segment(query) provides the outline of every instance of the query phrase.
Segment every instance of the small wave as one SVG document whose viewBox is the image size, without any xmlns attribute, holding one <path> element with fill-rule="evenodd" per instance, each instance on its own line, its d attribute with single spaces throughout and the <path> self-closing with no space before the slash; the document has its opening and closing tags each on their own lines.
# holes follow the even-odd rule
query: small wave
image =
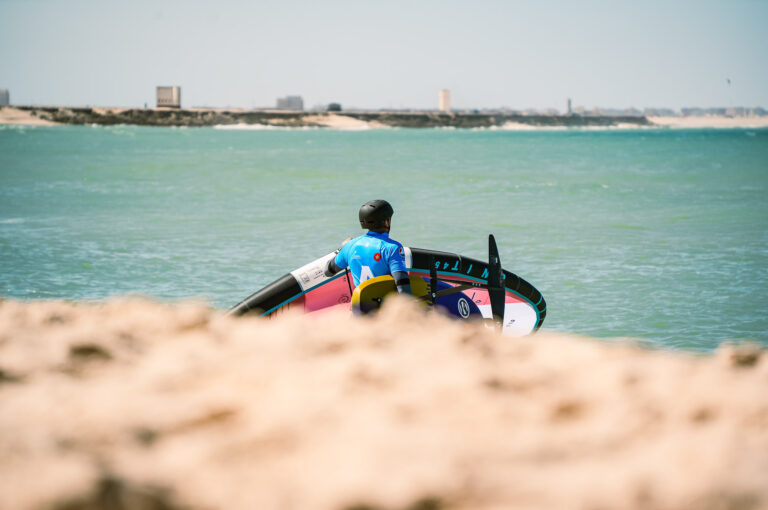
<svg viewBox="0 0 768 510">
<path fill-rule="evenodd" d="M 296 127 L 259 124 L 248 124 L 240 123 L 238 124 L 221 124 L 212 126 L 214 129 L 223 130 L 237 130 L 250 131 L 273 130 L 304 130 L 319 129 L 318 127 L 306 126 Z"/>
<path fill-rule="evenodd" d="M 34 129 L 38 127 L 34 125 L 28 124 L 0 124 L 0 130 L 18 131 L 23 134 L 26 130 L 30 129 Z"/>
<path fill-rule="evenodd" d="M 616 131 L 639 130 L 658 129 L 657 126 L 620 123 L 615 125 L 597 126 L 575 126 L 568 129 L 584 131 Z"/>
<path fill-rule="evenodd" d="M 644 226 L 640 225 L 624 224 L 613 224 L 610 226 L 617 229 L 630 230 L 648 230 L 648 228 Z"/>
<path fill-rule="evenodd" d="M 514 123 L 505 123 L 504 125 L 498 126 L 492 126 L 489 130 L 514 131 L 533 131 L 540 130 L 543 128 L 540 126 L 536 126 L 524 124 Z M 563 129 L 556 127 L 552 129 Z"/>
<path fill-rule="evenodd" d="M 0 224 L 15 224 L 24 223 L 26 219 L 22 218 L 9 218 L 7 219 L 0 219 Z"/>
<path fill-rule="evenodd" d="M 374 128 L 369 125 L 354 125 L 354 126 L 332 127 L 328 129 L 331 129 L 343 131 L 367 131 L 372 129 L 376 129 L 378 128 Z"/>
<path fill-rule="evenodd" d="M 581 126 L 551 125 L 541 125 L 527 124 L 512 122 L 508 122 L 499 126 L 480 127 L 470 128 L 469 131 L 520 131 L 524 132 L 575 131 L 613 131 L 651 129 L 658 129 L 658 126 L 645 126 L 633 124 L 619 124 L 607 126 Z"/>
</svg>

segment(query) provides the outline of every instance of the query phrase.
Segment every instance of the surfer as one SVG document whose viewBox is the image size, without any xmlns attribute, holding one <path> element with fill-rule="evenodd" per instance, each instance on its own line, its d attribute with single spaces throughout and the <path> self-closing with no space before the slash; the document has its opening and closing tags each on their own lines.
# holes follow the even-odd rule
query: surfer
<svg viewBox="0 0 768 510">
<path fill-rule="evenodd" d="M 405 253 L 402 245 L 389 237 L 392 216 L 394 212 L 392 207 L 386 200 L 372 200 L 362 205 L 359 211 L 359 220 L 362 228 L 369 231 L 365 234 L 353 239 L 346 239 L 335 256 L 329 260 L 325 269 L 325 276 L 331 276 L 348 267 L 352 274 L 355 286 L 359 286 L 361 282 L 379 276 L 392 275 L 399 294 L 413 295 L 405 262 Z"/>
</svg>

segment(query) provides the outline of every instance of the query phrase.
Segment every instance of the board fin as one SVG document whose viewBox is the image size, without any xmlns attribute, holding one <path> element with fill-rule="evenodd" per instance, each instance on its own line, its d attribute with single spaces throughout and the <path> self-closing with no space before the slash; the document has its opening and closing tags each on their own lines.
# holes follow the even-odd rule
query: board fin
<svg viewBox="0 0 768 510">
<path fill-rule="evenodd" d="M 504 276 L 497 247 L 494 236 L 490 233 L 489 238 L 489 253 L 488 276 L 487 280 L 489 297 L 491 304 L 491 309 L 494 323 L 500 328 L 503 328 L 505 305 Z"/>
<path fill-rule="evenodd" d="M 436 301 L 438 288 L 438 280 L 434 257 L 432 254 L 430 257 L 430 280 L 428 290 L 429 290 L 428 303 L 430 307 L 434 309 Z"/>
</svg>

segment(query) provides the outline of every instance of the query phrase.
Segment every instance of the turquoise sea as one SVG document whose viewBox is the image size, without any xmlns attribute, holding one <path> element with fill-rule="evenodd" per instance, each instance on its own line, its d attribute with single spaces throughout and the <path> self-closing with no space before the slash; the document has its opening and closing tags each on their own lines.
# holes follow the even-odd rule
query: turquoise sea
<svg viewBox="0 0 768 510">
<path fill-rule="evenodd" d="M 19 299 L 99 300 L 117 295 L 138 294 L 169 301 L 200 297 L 223 310 L 294 268 L 334 250 L 344 238 L 358 234 L 357 208 L 370 198 L 385 198 L 395 206 L 392 236 L 404 244 L 486 258 L 488 232 L 496 235 L 504 267 L 528 280 L 543 293 L 549 306 L 543 328 L 604 338 L 637 337 L 661 347 L 708 351 L 727 339 L 753 339 L 768 344 L 768 129 L 548 131 L 370 130 L 365 131 L 180 129 L 135 127 L 4 127 L 0 130 L 0 296 Z"/>
</svg>

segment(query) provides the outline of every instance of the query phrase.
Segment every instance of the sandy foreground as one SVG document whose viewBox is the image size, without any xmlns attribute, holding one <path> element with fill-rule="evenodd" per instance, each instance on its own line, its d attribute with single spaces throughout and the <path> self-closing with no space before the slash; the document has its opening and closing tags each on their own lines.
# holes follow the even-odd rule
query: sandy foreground
<svg viewBox="0 0 768 510">
<path fill-rule="evenodd" d="M 598 341 L 545 332 L 519 339 L 504 338 L 480 325 L 468 325 L 430 314 L 394 297 L 376 319 L 355 319 L 346 314 L 285 315 L 278 319 L 231 318 L 197 304 L 165 305 L 138 300 L 91 304 L 0 301 L 0 509 L 348 509 L 762 509 L 768 507 L 768 355 L 756 345 L 722 346 L 714 355 L 702 356 L 649 350 L 623 342 Z"/>
</svg>

